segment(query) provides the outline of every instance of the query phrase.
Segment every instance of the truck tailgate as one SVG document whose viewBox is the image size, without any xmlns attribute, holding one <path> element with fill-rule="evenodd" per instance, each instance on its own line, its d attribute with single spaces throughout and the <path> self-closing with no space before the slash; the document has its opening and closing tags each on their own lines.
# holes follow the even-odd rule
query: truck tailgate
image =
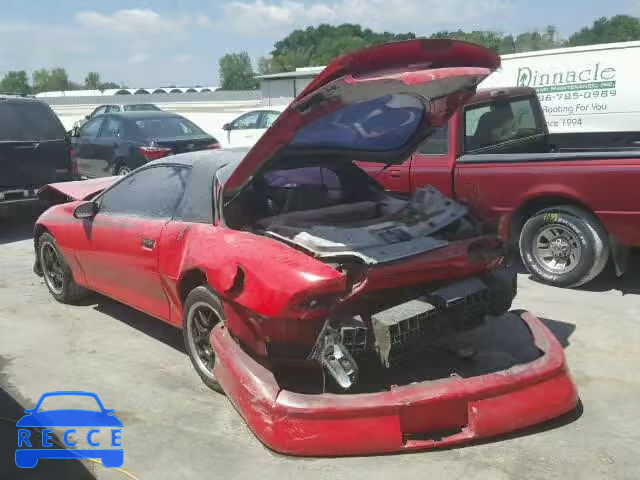
<svg viewBox="0 0 640 480">
<path fill-rule="evenodd" d="M 28 141 L 0 141 L 0 188 L 7 189 L 15 188 L 38 187 L 50 183 L 63 180 L 69 180 L 71 173 L 68 142 L 62 138 L 58 140 Z"/>
</svg>

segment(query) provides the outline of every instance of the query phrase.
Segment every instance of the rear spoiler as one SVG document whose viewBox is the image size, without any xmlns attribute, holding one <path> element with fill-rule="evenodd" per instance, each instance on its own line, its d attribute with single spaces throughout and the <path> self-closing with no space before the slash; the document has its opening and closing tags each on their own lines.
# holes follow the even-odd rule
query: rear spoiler
<svg viewBox="0 0 640 480">
<path fill-rule="evenodd" d="M 55 183 L 46 185 L 38 191 L 38 197 L 51 203 L 63 203 L 80 200 L 89 200 L 122 178 L 117 176 L 86 180 Z"/>
</svg>

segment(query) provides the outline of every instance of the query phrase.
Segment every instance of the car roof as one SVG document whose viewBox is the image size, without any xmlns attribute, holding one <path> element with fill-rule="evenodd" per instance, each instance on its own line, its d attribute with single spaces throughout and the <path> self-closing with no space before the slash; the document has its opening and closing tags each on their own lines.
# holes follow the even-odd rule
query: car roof
<svg viewBox="0 0 640 480">
<path fill-rule="evenodd" d="M 517 97 L 531 95 L 535 94 L 535 89 L 530 87 L 506 87 L 502 88 L 496 88 L 478 89 L 474 96 L 465 103 L 465 105 L 471 105 L 486 102 L 501 97 Z"/>
<path fill-rule="evenodd" d="M 265 111 L 267 112 L 271 111 L 281 113 L 285 110 L 287 106 L 285 105 L 278 105 L 274 106 L 268 106 L 260 107 L 248 110 L 245 111 L 239 114 L 239 116 L 245 115 L 245 114 L 253 112 L 261 112 Z"/>
<path fill-rule="evenodd" d="M 32 97 L 18 95 L 8 94 L 0 94 L 0 101 L 9 101 L 17 103 L 33 103 L 46 104 L 46 103 L 36 98 Z"/>
<path fill-rule="evenodd" d="M 160 118 L 185 118 L 180 115 L 171 112 L 151 110 L 134 110 L 136 111 L 128 110 L 130 111 L 114 112 L 109 112 L 102 115 L 109 115 L 129 120 L 138 120 Z"/>
<path fill-rule="evenodd" d="M 174 155 L 149 162 L 145 166 L 165 165 L 187 166 L 192 167 L 196 164 L 209 164 L 221 168 L 226 165 L 241 160 L 249 150 L 249 148 L 230 148 L 226 149 L 205 150 L 190 152 Z"/>
<path fill-rule="evenodd" d="M 192 171 L 179 208 L 179 217 L 185 222 L 213 224 L 213 197 L 214 193 L 213 182 L 218 171 L 223 170 L 222 181 L 231 173 L 249 150 L 248 148 L 235 148 L 233 149 L 207 150 L 184 153 L 149 162 L 145 167 L 161 166 L 184 166 L 191 167 Z"/>
</svg>

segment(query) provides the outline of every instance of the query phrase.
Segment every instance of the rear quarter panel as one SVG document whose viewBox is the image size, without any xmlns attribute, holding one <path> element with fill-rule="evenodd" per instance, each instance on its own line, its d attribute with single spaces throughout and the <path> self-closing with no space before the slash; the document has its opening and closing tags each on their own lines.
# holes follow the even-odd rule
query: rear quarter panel
<svg viewBox="0 0 640 480">
<path fill-rule="evenodd" d="M 160 245 L 160 272 L 165 282 L 172 307 L 171 323 L 179 325 L 182 312 L 180 297 L 180 281 L 187 272 L 196 269 L 205 273 L 208 283 L 222 300 L 228 329 L 246 345 L 250 345 L 255 351 L 264 353 L 264 341 L 288 341 L 301 344 L 313 343 L 324 320 L 324 316 L 304 308 L 297 309 L 292 307 L 317 294 L 344 293 L 346 286 L 345 276 L 329 266 L 277 241 L 249 233 L 205 224 L 171 222 L 165 229 Z"/>
<path fill-rule="evenodd" d="M 558 197 L 579 204 L 595 213 L 608 231 L 624 244 L 640 246 L 640 158 L 585 159 L 540 161 L 530 161 L 524 159 L 512 162 L 501 162 L 467 163 L 462 159 L 458 161 L 455 173 L 456 194 L 459 200 L 471 206 L 472 210 L 482 218 L 498 224 L 501 236 L 506 239 L 509 235 L 510 225 L 514 212 L 531 201 L 548 197 Z"/>
</svg>

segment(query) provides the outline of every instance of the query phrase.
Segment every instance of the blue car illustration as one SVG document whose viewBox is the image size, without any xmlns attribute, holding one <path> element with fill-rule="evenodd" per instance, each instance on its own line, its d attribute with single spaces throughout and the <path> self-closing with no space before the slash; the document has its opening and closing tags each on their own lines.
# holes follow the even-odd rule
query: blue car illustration
<svg viewBox="0 0 640 480">
<path fill-rule="evenodd" d="M 77 391 L 57 391 L 43 394 L 34 408 L 25 410 L 26 414 L 16 424 L 17 428 L 28 427 L 44 428 L 61 427 L 93 427 L 118 428 L 123 426 L 122 422 L 114 415 L 114 410 L 105 408 L 96 393 Z M 67 459 L 100 458 L 104 467 L 120 467 L 124 462 L 124 452 L 122 448 L 116 449 L 100 449 L 89 448 L 85 449 L 45 448 L 18 448 L 15 453 L 16 465 L 22 468 L 31 468 L 36 466 L 39 459 Z M 46 398 L 57 396 L 82 396 L 94 398 L 100 410 L 62 409 L 37 412 Z"/>
</svg>

